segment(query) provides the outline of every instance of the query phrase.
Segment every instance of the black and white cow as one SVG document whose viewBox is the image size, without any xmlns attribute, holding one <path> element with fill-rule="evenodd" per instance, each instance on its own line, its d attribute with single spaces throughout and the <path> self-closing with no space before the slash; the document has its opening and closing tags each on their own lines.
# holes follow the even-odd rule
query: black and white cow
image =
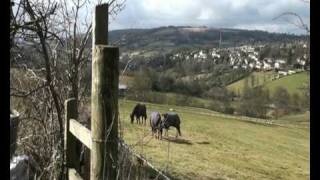
<svg viewBox="0 0 320 180">
<path fill-rule="evenodd" d="M 180 118 L 177 113 L 172 112 L 168 112 L 168 113 L 163 114 L 163 120 L 160 125 L 160 133 L 162 137 L 162 134 L 164 128 L 166 131 L 165 135 L 168 136 L 168 130 L 170 126 L 176 127 L 177 131 L 176 137 L 181 136 L 180 126 L 181 120 L 180 122 Z"/>
</svg>

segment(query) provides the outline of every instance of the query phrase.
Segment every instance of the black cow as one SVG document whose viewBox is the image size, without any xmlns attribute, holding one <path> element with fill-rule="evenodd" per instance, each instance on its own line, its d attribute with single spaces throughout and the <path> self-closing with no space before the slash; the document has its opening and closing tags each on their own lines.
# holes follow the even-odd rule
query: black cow
<svg viewBox="0 0 320 180">
<path fill-rule="evenodd" d="M 130 113 L 131 123 L 133 123 L 134 119 L 135 116 L 136 118 L 137 123 L 141 124 L 140 123 L 140 117 L 142 117 L 142 122 L 141 122 L 143 125 L 143 121 L 146 126 L 147 113 L 146 115 L 146 106 L 144 104 L 140 104 L 138 103 L 134 108 L 131 114 Z"/>
<path fill-rule="evenodd" d="M 166 131 L 165 135 L 168 136 L 168 130 L 170 126 L 172 126 L 176 128 L 177 130 L 176 138 L 178 135 L 178 133 L 181 137 L 180 126 L 180 122 L 181 122 L 179 117 L 178 114 L 177 114 L 173 112 L 170 112 L 163 114 L 164 119 L 163 120 L 161 123 L 160 128 L 160 133 L 162 137 L 162 132 L 164 128 Z"/>
<path fill-rule="evenodd" d="M 161 116 L 159 112 L 151 112 L 150 120 L 150 124 L 152 132 L 152 135 L 153 137 L 155 132 L 156 134 L 156 139 L 159 139 L 160 137 L 160 130 L 159 132 L 160 128 L 161 120 Z"/>
</svg>

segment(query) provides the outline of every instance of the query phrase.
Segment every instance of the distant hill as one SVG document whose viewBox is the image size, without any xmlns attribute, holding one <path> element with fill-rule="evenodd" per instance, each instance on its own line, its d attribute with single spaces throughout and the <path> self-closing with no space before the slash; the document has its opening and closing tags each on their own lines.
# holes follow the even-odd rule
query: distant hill
<svg viewBox="0 0 320 180">
<path fill-rule="evenodd" d="M 141 48 L 144 49 L 169 49 L 187 47 L 193 48 L 198 47 L 202 48 L 205 47 L 218 47 L 220 39 L 220 30 L 222 35 L 222 42 L 221 46 L 225 47 L 234 46 L 250 43 L 261 43 L 279 41 L 298 40 L 304 38 L 304 36 L 299 36 L 286 34 L 274 33 L 270 33 L 265 31 L 253 30 L 228 29 L 224 28 L 220 29 L 203 27 L 179 26 L 169 26 L 167 27 L 163 27 L 148 29 L 132 29 L 114 30 L 109 32 L 109 41 L 112 45 L 114 43 L 120 46 L 122 50 L 137 49 Z"/>
</svg>

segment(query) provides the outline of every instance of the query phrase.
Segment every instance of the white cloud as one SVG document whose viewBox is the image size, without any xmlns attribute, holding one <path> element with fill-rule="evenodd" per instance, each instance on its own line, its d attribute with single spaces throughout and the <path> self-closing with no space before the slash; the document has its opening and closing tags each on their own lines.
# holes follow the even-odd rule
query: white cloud
<svg viewBox="0 0 320 180">
<path fill-rule="evenodd" d="M 280 20 L 274 22 L 272 19 L 282 13 L 290 11 L 298 13 L 300 15 L 309 22 L 310 9 L 308 4 L 304 3 L 299 0 L 196 0 L 198 1 L 190 0 L 127 0 L 126 7 L 111 24 L 110 29 L 135 28 L 146 28 L 173 25 L 190 25 L 194 26 L 201 25 L 205 25 L 209 27 L 240 27 L 254 29 L 268 30 L 278 32 L 289 32 L 296 28 L 292 25 Z M 299 33 L 299 30 L 293 30 Z"/>
</svg>

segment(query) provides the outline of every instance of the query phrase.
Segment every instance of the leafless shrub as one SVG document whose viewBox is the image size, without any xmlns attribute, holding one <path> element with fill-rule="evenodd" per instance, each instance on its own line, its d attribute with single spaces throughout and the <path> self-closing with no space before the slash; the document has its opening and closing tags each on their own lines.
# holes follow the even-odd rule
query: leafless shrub
<svg viewBox="0 0 320 180">
<path fill-rule="evenodd" d="M 24 153 L 33 157 L 40 166 L 42 173 L 39 178 L 42 179 L 62 179 L 63 145 L 63 119 L 64 109 L 63 104 L 66 98 L 70 96 L 76 97 L 78 101 L 84 100 L 88 93 L 90 86 L 86 80 L 88 75 L 81 72 L 88 68 L 88 63 L 90 62 L 91 50 L 88 46 L 88 42 L 91 32 L 91 14 L 88 13 L 86 18 L 79 17 L 80 11 L 84 11 L 94 4 L 86 0 L 75 0 L 70 3 L 64 0 L 57 1 L 23 0 L 11 1 L 10 32 L 10 50 L 11 54 L 10 63 L 12 67 L 10 74 L 10 90 L 11 107 L 21 112 L 21 121 L 18 134 L 18 153 Z M 124 6 L 124 1 L 116 0 L 110 0 L 111 7 L 110 14 L 116 15 Z M 34 56 L 39 60 L 39 64 L 34 64 Z M 22 66 L 21 61 L 29 63 Z M 36 66 L 41 66 L 37 70 Z M 30 56 L 31 51 L 33 56 Z"/>
</svg>

